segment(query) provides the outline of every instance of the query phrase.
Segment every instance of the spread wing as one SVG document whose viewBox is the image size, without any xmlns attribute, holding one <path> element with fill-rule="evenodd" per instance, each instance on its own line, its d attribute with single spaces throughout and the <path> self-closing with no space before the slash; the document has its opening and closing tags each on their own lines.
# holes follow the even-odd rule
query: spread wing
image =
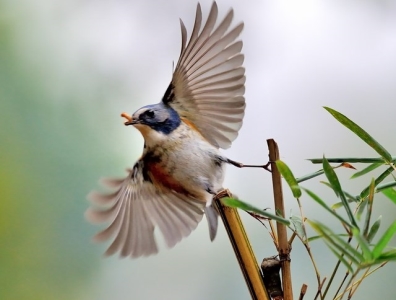
<svg viewBox="0 0 396 300">
<path fill-rule="evenodd" d="M 107 250 L 105 254 L 110 255 L 119 252 L 122 257 L 129 256 L 133 257 L 148 256 L 159 252 L 154 237 L 154 230 L 157 225 L 164 236 L 167 247 L 172 247 L 182 239 L 190 234 L 197 226 L 203 215 L 204 204 L 170 191 L 158 190 L 144 175 L 144 168 L 143 161 L 139 160 L 125 179 L 106 179 L 102 182 L 109 187 L 117 189 L 114 193 L 104 195 L 97 192 L 91 192 L 88 198 L 97 206 L 89 208 L 86 212 L 86 218 L 93 223 L 109 223 L 108 227 L 95 235 L 94 240 L 100 242 L 108 240 L 113 237 L 113 241 Z"/>
<path fill-rule="evenodd" d="M 182 44 L 180 57 L 175 69 L 172 80 L 162 100 L 176 110 L 180 116 L 184 117 L 194 124 L 205 138 L 216 147 L 228 148 L 236 137 L 241 126 L 244 115 L 245 105 L 244 93 L 245 69 L 241 66 L 245 57 L 241 53 L 242 41 L 236 41 L 243 28 L 243 22 L 228 32 L 233 16 L 234 11 L 230 10 L 222 22 L 215 28 L 218 12 L 217 4 L 214 2 L 207 20 L 201 31 L 202 15 L 200 3 L 197 7 L 195 23 L 190 39 L 186 46 L 187 34 L 186 29 L 181 19 Z"/>
</svg>

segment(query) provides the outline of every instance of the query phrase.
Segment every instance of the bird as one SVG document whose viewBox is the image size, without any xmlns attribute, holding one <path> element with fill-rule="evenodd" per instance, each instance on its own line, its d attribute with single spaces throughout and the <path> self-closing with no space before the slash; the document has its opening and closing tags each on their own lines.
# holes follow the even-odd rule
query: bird
<svg viewBox="0 0 396 300">
<path fill-rule="evenodd" d="M 94 236 L 93 240 L 97 242 L 112 241 L 105 253 L 106 256 L 118 253 L 122 257 L 136 258 L 158 254 L 158 247 L 155 237 L 156 227 L 160 231 L 168 248 L 172 248 L 195 229 L 205 214 L 208 223 L 210 240 L 214 241 L 218 226 L 218 213 L 213 204 L 213 197 L 222 190 L 226 165 L 231 164 L 240 167 L 244 165 L 227 158 L 219 149 L 227 149 L 236 138 L 241 127 L 245 112 L 245 79 L 244 56 L 241 52 L 243 44 L 238 38 L 243 30 L 244 22 L 231 26 L 234 15 L 232 8 L 217 26 L 218 6 L 214 1 L 206 21 L 203 25 L 201 5 L 197 4 L 194 26 L 190 37 L 187 42 L 187 30 L 181 18 L 181 52 L 170 83 L 160 103 L 144 106 L 131 115 L 124 113 L 120 115 L 126 119 L 124 125 L 138 128 L 144 139 L 143 154 L 131 169 L 127 170 L 127 177 L 119 179 L 105 178 L 100 182 L 113 191 L 106 194 L 95 191 L 89 193 L 88 198 L 92 204 L 85 213 L 86 218 L 93 224 L 108 224 L 105 228 Z"/>
</svg>

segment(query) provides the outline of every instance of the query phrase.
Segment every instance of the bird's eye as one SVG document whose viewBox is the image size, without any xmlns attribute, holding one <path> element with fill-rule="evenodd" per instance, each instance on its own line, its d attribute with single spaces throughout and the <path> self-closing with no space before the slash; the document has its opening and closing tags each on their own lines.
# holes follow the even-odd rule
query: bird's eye
<svg viewBox="0 0 396 300">
<path fill-rule="evenodd" d="M 146 110 L 148 111 L 144 111 L 146 112 L 144 113 L 147 117 L 152 118 L 153 118 L 155 114 L 153 110 Z"/>
</svg>

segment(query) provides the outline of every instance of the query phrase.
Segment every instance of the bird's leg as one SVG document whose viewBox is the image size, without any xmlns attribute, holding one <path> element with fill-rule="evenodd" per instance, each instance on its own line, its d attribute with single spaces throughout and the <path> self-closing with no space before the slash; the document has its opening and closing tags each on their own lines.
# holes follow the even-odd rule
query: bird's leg
<svg viewBox="0 0 396 300">
<path fill-rule="evenodd" d="M 127 125 L 126 123 L 130 122 L 132 121 L 132 117 L 128 114 L 124 112 L 122 114 L 121 112 L 121 117 L 122 117 L 128 120 L 123 124 Z"/>
<path fill-rule="evenodd" d="M 235 166 L 239 168 L 251 167 L 252 168 L 263 168 L 268 171 L 271 172 L 270 167 L 269 169 L 270 163 L 270 162 L 264 165 L 246 165 L 242 163 L 238 162 L 232 160 L 227 158 L 226 162 Z"/>
</svg>

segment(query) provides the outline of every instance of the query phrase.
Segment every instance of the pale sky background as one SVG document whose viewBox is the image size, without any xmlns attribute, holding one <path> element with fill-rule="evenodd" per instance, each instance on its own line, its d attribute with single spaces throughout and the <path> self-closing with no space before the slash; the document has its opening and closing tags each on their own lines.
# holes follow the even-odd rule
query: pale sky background
<svg viewBox="0 0 396 300">
<path fill-rule="evenodd" d="M 171 250 L 166 249 L 159 236 L 161 250 L 158 256 L 136 260 L 101 257 L 106 245 L 91 245 L 89 239 L 97 229 L 84 221 L 82 216 L 87 206 L 85 195 L 97 186 L 97 179 L 103 176 L 123 176 L 125 168 L 132 166 L 141 153 L 144 142 L 138 131 L 123 125 L 119 114 L 124 111 L 132 113 L 141 106 L 159 102 L 171 78 L 172 62 L 177 61 L 181 42 L 179 18 L 183 19 L 190 34 L 195 16 L 196 2 L 176 0 L 161 1 L 145 0 L 60 1 L 0 0 L 0 29 L 5 75 L 0 78 L 0 94 L 9 122 L 2 125 L 7 142 L 12 140 L 7 135 L 8 128 L 16 128 L 25 135 L 12 144 L 28 150 L 19 174 L 38 178 L 44 184 L 33 186 L 39 191 L 48 189 L 49 199 L 21 197 L 40 213 L 32 213 L 25 228 L 12 235 L 15 244 L 32 230 L 35 238 L 26 238 L 24 259 L 19 261 L 14 281 L 0 272 L 14 289 L 25 286 L 25 279 L 33 286 L 53 285 L 53 299 L 108 300 L 139 299 L 249 299 L 249 295 L 222 224 L 215 242 L 210 243 L 206 221 L 202 222 L 196 231 Z M 394 135 L 396 102 L 396 1 L 308 1 L 235 1 L 217 1 L 221 18 L 232 7 L 235 13 L 234 24 L 244 21 L 245 27 L 241 37 L 244 43 L 247 107 L 243 126 L 233 146 L 224 153 L 231 159 L 251 164 L 261 164 L 267 161 L 266 139 L 273 138 L 278 142 L 282 158 L 298 177 L 321 168 L 308 163 L 305 158 L 320 157 L 377 157 L 376 153 L 331 117 L 322 107 L 328 106 L 342 112 L 368 131 L 392 153 L 396 147 Z M 242 199 L 263 208 L 273 207 L 270 173 L 255 169 L 237 169 L 229 166 L 225 185 Z M 395 265 L 391 263 L 367 280 L 366 285 L 361 286 L 355 299 L 392 298 L 396 291 L 393 281 Z M 301 244 L 296 240 L 293 246 L 292 267 L 295 296 L 304 282 L 308 284 L 308 299 L 312 299 L 317 287 L 312 267 Z M 269 235 L 259 223 L 241 212 L 258 261 L 276 254 Z M 25 270 L 24 266 L 32 264 L 28 250 L 43 232 L 35 227 L 51 230 L 51 241 L 57 245 L 39 244 L 49 252 L 42 256 L 43 261 L 52 261 L 41 282 L 31 283 L 31 277 L 41 277 L 40 266 Z M 319 241 L 311 245 L 324 275 L 328 277 L 336 259 Z M 306 217 L 334 224 L 334 220 L 324 220 L 326 214 L 307 197 L 302 198 Z M 357 194 L 369 183 L 370 178 L 349 182 L 351 170 L 338 170 L 351 193 Z M 375 217 L 384 212 L 384 227 L 394 217 L 396 209 L 380 194 Z M 337 201 L 331 192 L 319 183 L 320 178 L 303 185 L 314 190 L 330 203 Z M 285 184 L 285 199 L 288 213 L 297 212 L 297 206 Z M 208 14 L 212 1 L 201 1 L 204 18 Z M 61 277 L 73 278 L 76 268 L 82 269 L 78 282 Z M 30 299 L 47 299 L 42 288 Z M 26 93 L 15 99 L 9 97 L 27 86 Z M 35 176 L 28 172 L 37 161 Z M 53 214 L 52 209 L 58 209 L 59 216 Z M 53 283 L 44 281 L 52 276 Z M 16 74 L 14 80 L 6 74 Z M 20 200 L 9 197 L 15 204 Z M 19 222 L 18 215 L 12 221 Z M 3 259 L 8 260 L 6 250 Z"/>
</svg>

